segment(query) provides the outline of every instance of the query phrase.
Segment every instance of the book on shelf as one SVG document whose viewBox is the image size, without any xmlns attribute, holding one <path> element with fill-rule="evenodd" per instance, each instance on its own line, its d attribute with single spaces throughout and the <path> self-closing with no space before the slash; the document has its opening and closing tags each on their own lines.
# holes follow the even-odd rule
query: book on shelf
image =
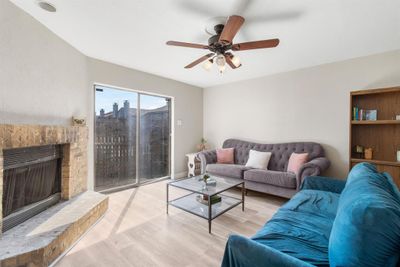
<svg viewBox="0 0 400 267">
<path fill-rule="evenodd" d="M 357 107 L 353 107 L 353 120 L 356 121 L 365 121 L 363 120 L 370 121 L 376 121 L 377 119 L 377 110 L 372 110 L 360 109 Z"/>
<path fill-rule="evenodd" d="M 197 198 L 196 196 L 197 201 L 205 205 L 208 205 L 208 198 L 210 198 L 206 195 L 197 195 Z M 221 202 L 222 199 L 221 196 L 217 195 L 215 195 L 211 197 L 211 203 L 212 205 L 217 203 Z"/>
</svg>

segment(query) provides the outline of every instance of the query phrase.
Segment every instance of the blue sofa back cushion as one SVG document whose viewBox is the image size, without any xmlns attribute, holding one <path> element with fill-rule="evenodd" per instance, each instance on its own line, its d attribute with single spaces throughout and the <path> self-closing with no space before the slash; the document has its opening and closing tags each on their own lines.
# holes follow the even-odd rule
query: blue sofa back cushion
<svg viewBox="0 0 400 267">
<path fill-rule="evenodd" d="M 345 187 L 340 197 L 337 214 L 332 227 L 329 243 L 329 256 L 330 266 L 346 266 L 350 267 L 355 266 L 396 266 L 399 259 L 400 245 L 400 194 L 391 177 L 387 174 L 380 174 L 373 165 L 366 163 L 362 163 L 355 166 L 350 173 Z"/>
</svg>

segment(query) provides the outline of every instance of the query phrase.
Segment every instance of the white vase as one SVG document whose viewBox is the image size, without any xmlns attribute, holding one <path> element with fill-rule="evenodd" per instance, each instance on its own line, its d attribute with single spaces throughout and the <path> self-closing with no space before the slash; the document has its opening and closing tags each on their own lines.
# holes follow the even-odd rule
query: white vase
<svg viewBox="0 0 400 267">
<path fill-rule="evenodd" d="M 397 161 L 400 162 L 400 150 L 398 150 L 397 153 Z"/>
</svg>

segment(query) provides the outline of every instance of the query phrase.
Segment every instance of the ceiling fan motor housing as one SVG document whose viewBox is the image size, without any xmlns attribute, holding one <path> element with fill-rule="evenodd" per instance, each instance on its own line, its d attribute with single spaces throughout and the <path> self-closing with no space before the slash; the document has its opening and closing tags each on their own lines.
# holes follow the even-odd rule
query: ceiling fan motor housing
<svg viewBox="0 0 400 267">
<path fill-rule="evenodd" d="M 218 54 L 224 54 L 226 51 L 231 49 L 232 47 L 232 45 L 230 44 L 226 45 L 219 42 L 220 36 L 224 28 L 224 25 L 222 24 L 218 24 L 214 26 L 214 31 L 215 29 L 216 34 L 212 36 L 208 39 L 209 49 L 209 50 Z"/>
</svg>

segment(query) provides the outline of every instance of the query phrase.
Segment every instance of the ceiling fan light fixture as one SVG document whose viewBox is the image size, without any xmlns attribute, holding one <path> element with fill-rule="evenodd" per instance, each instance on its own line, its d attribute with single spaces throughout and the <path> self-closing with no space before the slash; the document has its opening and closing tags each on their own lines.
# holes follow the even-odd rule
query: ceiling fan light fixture
<svg viewBox="0 0 400 267">
<path fill-rule="evenodd" d="M 213 61 L 211 58 L 210 60 L 206 60 L 203 64 L 203 66 L 202 64 L 203 68 L 207 71 L 211 71 L 209 70 L 211 69 L 213 65 Z"/>
<path fill-rule="evenodd" d="M 219 71 L 222 74 L 224 72 L 226 67 L 225 66 L 226 63 L 225 56 L 221 54 L 220 53 L 217 57 L 216 55 L 216 59 L 215 61 Z"/>
<path fill-rule="evenodd" d="M 237 67 L 239 67 L 241 64 L 240 58 L 237 56 L 233 56 L 231 59 L 232 63 Z"/>
<path fill-rule="evenodd" d="M 221 74 L 225 71 L 226 67 L 225 65 L 218 65 L 218 69 L 220 74 Z"/>
<path fill-rule="evenodd" d="M 224 66 L 226 62 L 225 59 L 224 55 L 220 54 L 216 57 L 216 64 L 219 66 Z"/>
</svg>

